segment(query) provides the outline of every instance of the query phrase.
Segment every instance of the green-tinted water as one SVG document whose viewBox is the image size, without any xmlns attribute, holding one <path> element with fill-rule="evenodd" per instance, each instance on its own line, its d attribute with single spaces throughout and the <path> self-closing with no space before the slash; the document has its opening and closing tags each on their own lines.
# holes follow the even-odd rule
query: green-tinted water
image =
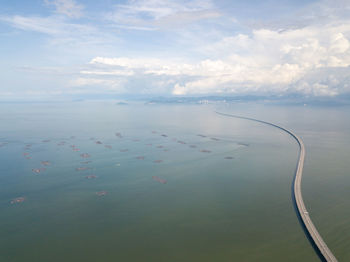
<svg viewBox="0 0 350 262">
<path fill-rule="evenodd" d="M 118 106 L 111 103 L 81 102 L 75 103 L 43 105 L 1 105 L 0 115 L 2 124 L 0 142 L 8 142 L 0 148 L 0 261 L 318 261 L 297 220 L 291 201 L 291 185 L 297 158 L 298 148 L 292 138 L 277 129 L 248 121 L 223 117 L 214 113 L 214 106 L 171 105 L 140 105 Z M 299 133 L 305 141 L 308 155 L 303 183 L 303 191 L 306 204 L 317 227 L 341 262 L 350 257 L 346 247 L 350 242 L 342 233 L 350 231 L 346 221 L 349 204 L 347 168 L 349 164 L 344 160 L 349 151 L 344 143 L 350 141 L 347 126 L 343 124 L 334 137 L 318 120 L 314 126 L 310 121 L 319 110 L 296 109 L 242 105 L 231 107 L 218 107 L 222 111 L 247 115 L 283 124 Z M 40 161 L 51 161 L 50 165 L 38 175 L 31 170 L 44 167 Z M 13 204 L 9 202 L 16 197 L 25 197 L 25 202 Z M 83 159 L 81 153 L 89 153 L 92 157 Z M 107 191 L 104 197 L 95 194 L 101 191 Z M 88 167 L 92 169 L 76 171 L 78 167 Z M 153 176 L 166 180 L 166 184 L 161 183 Z M 329 148 L 337 149 L 329 157 Z M 23 152 L 28 152 L 31 159 L 26 159 Z M 116 132 L 122 133 L 122 138 L 115 136 Z M 302 119 L 296 118 L 301 114 L 307 116 Z M 72 144 L 81 151 L 73 151 Z M 86 179 L 89 174 L 97 178 Z M 90 159 L 92 163 L 81 163 Z M 65 145 L 56 145 L 63 141 Z M 331 169 L 333 176 L 328 176 Z M 33 145 L 26 149 L 27 144 Z"/>
</svg>

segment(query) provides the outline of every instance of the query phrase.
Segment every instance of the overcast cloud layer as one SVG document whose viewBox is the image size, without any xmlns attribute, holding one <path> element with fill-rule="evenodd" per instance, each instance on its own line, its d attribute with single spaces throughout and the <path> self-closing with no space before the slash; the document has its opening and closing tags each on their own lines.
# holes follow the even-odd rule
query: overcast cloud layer
<svg viewBox="0 0 350 262">
<path fill-rule="evenodd" d="M 282 95 L 296 94 L 312 97 L 332 97 L 350 93 L 350 3 L 346 1 L 273 1 L 254 5 L 243 2 L 199 0 L 191 1 L 129 0 L 115 5 L 108 1 L 103 1 L 45 0 L 38 7 L 29 7 L 27 1 L 16 0 L 0 8 L 1 64 L 3 82 L 0 88 L 0 96 L 5 97 L 40 96 L 78 94 L 101 94 L 198 95 Z"/>
</svg>

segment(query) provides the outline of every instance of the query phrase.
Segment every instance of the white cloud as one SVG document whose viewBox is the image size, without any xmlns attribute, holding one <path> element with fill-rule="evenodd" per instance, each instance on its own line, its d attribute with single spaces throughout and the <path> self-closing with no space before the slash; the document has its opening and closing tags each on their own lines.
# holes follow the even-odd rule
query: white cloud
<svg viewBox="0 0 350 262">
<path fill-rule="evenodd" d="M 99 64 L 111 66 L 117 66 L 127 68 L 136 68 L 134 69 L 148 67 L 161 66 L 163 61 L 159 59 L 134 59 L 126 57 L 113 58 L 101 57 L 96 57 L 90 61 L 90 64 Z"/>
<path fill-rule="evenodd" d="M 220 59 L 207 59 L 194 63 L 173 60 L 119 57 L 115 58 L 101 57 L 96 57 L 90 61 L 90 66 L 103 66 L 107 68 L 118 68 L 118 75 L 122 75 L 130 70 L 134 71 L 137 76 L 157 78 L 163 77 L 174 80 L 171 89 L 171 93 L 176 95 L 199 94 L 232 93 L 280 94 L 295 93 L 318 96 L 331 96 L 350 91 L 343 80 L 334 75 L 329 80 L 319 81 L 317 73 L 321 69 L 329 70 L 333 68 L 337 70 L 350 67 L 350 22 L 319 27 L 314 26 L 280 32 L 269 29 L 254 30 L 250 36 L 242 34 L 225 38 L 218 42 L 202 48 L 207 52 L 215 52 Z"/>
<path fill-rule="evenodd" d="M 86 75 L 91 75 L 112 76 L 133 76 L 134 74 L 134 72 L 130 70 L 113 70 L 105 71 L 107 70 L 101 71 L 102 70 L 94 71 L 83 70 L 79 72 L 81 73 L 79 74 Z"/>
<path fill-rule="evenodd" d="M 71 18 L 80 18 L 83 14 L 84 5 L 78 4 L 73 0 L 52 0 L 54 1 L 45 0 L 45 2 L 46 4 L 55 6 L 56 12 L 57 14 L 61 14 Z"/>
<path fill-rule="evenodd" d="M 101 79 L 92 77 L 86 78 L 88 77 L 78 77 L 78 78 L 71 81 L 69 85 L 70 87 L 74 87 L 74 89 L 70 89 L 69 92 L 80 90 L 81 93 L 88 91 L 94 93 L 100 93 L 101 91 L 105 92 L 108 91 L 112 91 L 120 93 L 124 93 L 125 91 L 124 84 L 125 80 L 121 79 Z M 90 88 L 87 91 L 87 87 L 92 87 Z"/>
<path fill-rule="evenodd" d="M 74 49 L 76 53 L 84 49 L 89 49 L 89 51 L 104 47 L 112 42 L 117 43 L 119 41 L 115 34 L 101 29 L 97 26 L 70 22 L 63 17 L 57 16 L 50 16 L 46 17 L 38 16 L 27 16 L 16 15 L 12 16 L 0 16 L 0 20 L 9 24 L 13 27 L 25 31 L 40 33 L 48 36 L 48 43 L 51 45 L 60 47 L 70 51 Z"/>
<path fill-rule="evenodd" d="M 10 24 L 16 28 L 28 31 L 33 31 L 50 35 L 55 35 L 63 33 L 63 29 L 60 25 L 56 19 L 54 20 L 50 18 L 38 17 L 28 17 L 17 15 L 14 16 L 4 16 L 0 18 L 1 20 L 6 22 Z"/>
<path fill-rule="evenodd" d="M 221 16 L 221 14 L 215 7 L 211 0 L 197 0 L 193 1 L 177 0 L 178 1 L 170 0 L 130 0 L 125 4 L 120 4 L 116 5 L 115 11 L 109 14 L 109 18 L 116 23 L 116 25 L 127 29 L 144 30 L 154 30 L 158 28 L 162 28 L 167 27 L 168 29 L 175 25 L 179 26 L 179 25 L 192 23 L 200 20 L 214 18 Z"/>
</svg>

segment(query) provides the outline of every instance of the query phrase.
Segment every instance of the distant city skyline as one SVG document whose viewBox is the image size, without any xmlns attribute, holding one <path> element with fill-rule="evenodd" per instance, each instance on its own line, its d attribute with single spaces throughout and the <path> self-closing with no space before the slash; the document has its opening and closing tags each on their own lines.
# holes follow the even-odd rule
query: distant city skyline
<svg viewBox="0 0 350 262">
<path fill-rule="evenodd" d="M 292 95 L 324 99 L 350 95 L 350 2 L 345 0 L 303 1 L 275 1 L 217 1 L 203 0 L 185 1 L 155 0 L 103 1 L 53 0 L 12 0 L 0 5 L 0 53 L 1 81 L 0 96 L 2 100 L 63 97 L 67 96 L 110 95 L 189 96 L 225 95 L 230 96 L 249 95 L 282 97 Z"/>
</svg>

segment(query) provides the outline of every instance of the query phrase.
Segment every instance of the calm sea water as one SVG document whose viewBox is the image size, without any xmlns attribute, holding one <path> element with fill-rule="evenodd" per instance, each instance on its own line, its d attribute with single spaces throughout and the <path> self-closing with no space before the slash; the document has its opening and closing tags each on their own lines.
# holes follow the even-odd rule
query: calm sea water
<svg viewBox="0 0 350 262">
<path fill-rule="evenodd" d="M 0 261 L 208 261 L 318 261 L 299 224 L 291 200 L 291 185 L 298 155 L 298 147 L 292 138 L 277 129 L 254 122 L 216 115 L 215 110 L 258 118 L 277 123 L 296 131 L 306 143 L 307 155 L 302 187 L 305 202 L 319 231 L 340 261 L 350 261 L 349 243 L 350 171 L 349 155 L 350 137 L 349 109 L 269 106 L 244 104 L 226 106 L 172 105 L 150 105 L 136 104 L 121 106 L 111 102 L 78 102 L 51 104 L 0 104 L 1 133 L 0 139 Z M 24 197 L 24 202 L 11 203 L 15 198 Z M 38 174 L 32 170 L 46 168 Z M 90 154 L 89 158 L 80 157 L 85 153 Z M 77 172 L 77 168 L 88 168 Z"/>
</svg>

